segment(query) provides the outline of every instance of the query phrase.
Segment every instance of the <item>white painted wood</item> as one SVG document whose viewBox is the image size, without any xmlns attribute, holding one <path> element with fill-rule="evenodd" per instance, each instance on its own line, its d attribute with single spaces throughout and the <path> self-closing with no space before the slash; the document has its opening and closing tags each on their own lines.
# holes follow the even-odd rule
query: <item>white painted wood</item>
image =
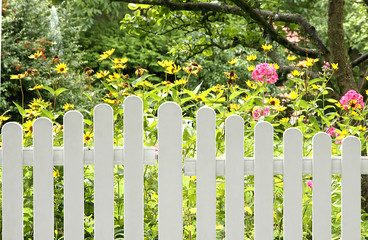
<svg viewBox="0 0 368 240">
<path fill-rule="evenodd" d="M 284 176 L 283 180 L 284 182 L 283 187 L 284 199 L 283 206 L 284 240 L 288 240 L 303 239 L 303 214 L 302 209 L 303 197 L 302 168 L 303 146 L 303 137 L 301 131 L 295 128 L 290 128 L 284 132 Z"/>
<path fill-rule="evenodd" d="M 196 215 L 197 219 L 197 240 L 216 240 L 216 115 L 213 109 L 206 107 L 202 107 L 197 113 L 197 157 L 198 161 L 197 168 L 196 203 L 197 210 Z"/>
<path fill-rule="evenodd" d="M 341 194 L 341 207 L 342 217 L 341 222 L 342 226 L 341 231 L 341 240 L 361 240 L 361 179 L 360 172 L 361 142 L 357 137 L 350 136 L 345 138 L 342 142 L 342 176 L 341 183 L 342 187 Z"/>
<path fill-rule="evenodd" d="M 158 221 L 159 235 L 159 240 L 170 240 L 183 239 L 183 212 L 182 201 L 183 201 L 182 186 L 182 114 L 180 106 L 172 102 L 166 102 L 159 107 L 158 112 L 158 146 L 159 150 L 158 161 L 158 213 L 159 217 Z"/>
<path fill-rule="evenodd" d="M 313 173 L 312 202 L 312 230 L 313 240 L 322 240 L 331 239 L 331 139 L 329 135 L 325 133 L 319 133 L 314 136 L 312 140 Z"/>
<path fill-rule="evenodd" d="M 83 117 L 81 113 L 73 110 L 66 113 L 63 120 L 64 128 L 64 133 L 63 137 L 64 143 L 64 188 L 64 240 L 84 240 L 84 164 L 83 160 L 84 156 L 83 129 Z"/>
<path fill-rule="evenodd" d="M 230 115 L 225 121 L 225 152 L 226 158 L 225 165 L 226 163 L 225 178 L 225 229 L 226 239 L 229 240 L 244 239 L 244 165 L 244 123 L 243 119 L 237 115 Z"/>
<path fill-rule="evenodd" d="M 273 239 L 273 128 L 270 123 L 262 121 L 255 126 L 255 131 L 254 136 L 255 140 L 254 151 L 254 195 L 254 223 L 255 227 L 254 228 L 255 240 L 260 240 Z"/>
<path fill-rule="evenodd" d="M 94 179 L 94 187 L 95 195 L 94 204 L 95 220 L 94 224 L 95 230 L 95 240 L 110 240 L 114 239 L 114 188 L 113 155 L 114 151 L 113 149 L 114 145 L 113 140 L 114 136 L 113 125 L 113 110 L 108 104 L 98 104 L 94 110 L 94 147 L 95 145 L 94 154 L 95 166 Z"/>
<path fill-rule="evenodd" d="M 48 240 L 54 238 L 54 200 L 53 193 L 54 195 L 53 182 L 53 135 L 52 137 L 53 126 L 52 122 L 46 118 L 37 118 L 33 124 L 34 138 L 34 164 L 33 173 L 34 195 L 34 240 Z"/>
<path fill-rule="evenodd" d="M 125 239 L 140 240 L 144 239 L 144 224 L 143 192 L 143 137 L 143 104 L 141 99 L 136 96 L 128 96 L 124 102 L 124 181 L 124 235 Z"/>
<path fill-rule="evenodd" d="M 14 240 L 23 239 L 23 161 L 22 151 L 23 143 L 23 134 L 22 125 L 12 122 L 4 125 L 2 129 L 2 148 L 3 150 L 2 155 L 3 160 L 2 177 L 2 223 L 3 221 L 2 230 L 2 239 Z"/>
</svg>

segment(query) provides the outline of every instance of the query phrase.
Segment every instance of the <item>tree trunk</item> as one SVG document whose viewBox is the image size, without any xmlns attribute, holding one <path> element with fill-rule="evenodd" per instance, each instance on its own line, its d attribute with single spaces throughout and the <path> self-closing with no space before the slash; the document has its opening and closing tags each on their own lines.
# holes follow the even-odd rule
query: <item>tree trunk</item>
<svg viewBox="0 0 368 240">
<path fill-rule="evenodd" d="M 333 63 L 338 63 L 338 71 L 336 71 L 335 76 L 337 80 L 338 85 L 340 89 L 340 95 L 344 95 L 348 91 L 352 89 L 357 90 L 357 85 L 354 80 L 352 69 L 349 63 L 345 45 L 343 26 L 343 21 L 344 15 L 343 10 L 344 4 L 344 0 L 329 0 L 328 9 L 328 38 L 331 55 Z"/>
</svg>

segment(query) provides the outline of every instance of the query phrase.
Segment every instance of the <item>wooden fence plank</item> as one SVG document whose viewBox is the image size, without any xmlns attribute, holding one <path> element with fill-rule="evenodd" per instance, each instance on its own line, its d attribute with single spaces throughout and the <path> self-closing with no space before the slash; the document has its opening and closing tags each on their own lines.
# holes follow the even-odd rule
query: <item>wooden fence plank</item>
<svg viewBox="0 0 368 240">
<path fill-rule="evenodd" d="M 34 137 L 34 164 L 33 173 L 34 195 L 34 240 L 48 240 L 54 238 L 54 212 L 53 165 L 53 124 L 49 119 L 41 117 L 35 120 L 33 125 Z"/>
<path fill-rule="evenodd" d="M 342 217 L 341 221 L 342 225 L 341 238 L 343 240 L 357 240 L 361 239 L 361 178 L 360 173 L 361 163 L 360 159 L 361 155 L 361 144 L 360 140 L 356 137 L 349 136 L 345 138 L 342 142 L 342 159 L 341 200 Z"/>
<path fill-rule="evenodd" d="M 64 116 L 64 161 L 64 239 L 69 240 L 84 240 L 84 160 L 83 162 L 84 154 L 83 131 L 83 115 L 77 111 L 69 111 Z"/>
<path fill-rule="evenodd" d="M 95 200 L 94 198 L 95 226 L 95 240 L 110 240 L 114 239 L 114 174 L 113 170 L 114 146 L 113 140 L 114 136 L 113 125 L 113 110 L 108 104 L 98 104 L 94 110 L 94 147 L 95 145 L 94 157 L 95 161 L 94 184 Z"/>
<path fill-rule="evenodd" d="M 290 128 L 284 132 L 284 178 L 283 191 L 284 195 L 283 202 L 284 210 L 283 208 L 284 220 L 284 239 L 287 240 L 303 239 L 303 215 L 302 208 L 303 200 L 302 169 L 303 147 L 303 137 L 301 131 L 295 128 Z"/>
<path fill-rule="evenodd" d="M 254 195 L 254 232 L 256 240 L 273 239 L 273 128 L 270 123 L 262 121 L 255 126 L 254 139 L 254 159 L 255 157 L 254 166 Z"/>
<path fill-rule="evenodd" d="M 225 153 L 226 157 L 225 164 L 225 229 L 226 239 L 230 240 L 235 239 L 244 239 L 244 159 L 244 121 L 239 115 L 230 115 L 225 121 Z"/>
<path fill-rule="evenodd" d="M 197 240 L 216 240 L 216 115 L 213 109 L 206 107 L 202 107 L 197 113 L 197 183 L 196 194 L 197 210 L 196 215 L 197 219 Z"/>
<path fill-rule="evenodd" d="M 159 107 L 158 112 L 158 146 L 159 150 L 158 161 L 158 205 L 159 217 L 158 221 L 159 233 L 159 239 L 164 240 L 183 239 L 183 211 L 182 200 L 183 202 L 182 183 L 182 114 L 180 106 L 175 103 L 170 102 L 166 102 Z"/>
<path fill-rule="evenodd" d="M 141 99 L 136 96 L 128 96 L 124 102 L 124 235 L 125 239 L 140 240 L 144 240 L 144 224 L 143 220 L 144 216 L 143 207 L 143 152 L 144 148 L 143 141 L 143 104 Z"/>
<path fill-rule="evenodd" d="M 17 123 L 8 123 L 3 126 L 2 131 L 3 150 L 2 155 L 3 162 L 2 173 L 2 239 L 14 240 L 23 239 L 23 149 L 23 133 L 22 126 Z"/>
<path fill-rule="evenodd" d="M 329 135 L 325 133 L 318 133 L 313 137 L 312 142 L 312 152 L 313 176 L 312 199 L 312 230 L 313 240 L 322 240 L 331 239 L 331 139 Z"/>
</svg>

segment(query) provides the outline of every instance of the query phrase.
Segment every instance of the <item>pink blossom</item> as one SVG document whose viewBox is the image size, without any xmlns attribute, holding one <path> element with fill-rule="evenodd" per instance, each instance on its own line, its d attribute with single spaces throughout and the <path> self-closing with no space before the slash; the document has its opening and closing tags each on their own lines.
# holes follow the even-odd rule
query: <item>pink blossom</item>
<svg viewBox="0 0 368 240">
<path fill-rule="evenodd" d="M 310 180 L 305 184 L 311 189 L 312 189 L 312 181 Z"/>
<path fill-rule="evenodd" d="M 341 98 L 340 103 L 344 109 L 353 109 L 360 108 L 360 109 L 364 108 L 363 96 L 359 94 L 354 90 L 350 90 Z"/>
<path fill-rule="evenodd" d="M 262 82 L 262 84 L 265 80 L 268 83 L 274 83 L 278 80 L 278 76 L 275 68 L 267 63 L 260 63 L 262 64 L 258 64 L 255 69 L 252 73 L 252 78 L 256 81 Z"/>
<path fill-rule="evenodd" d="M 262 108 L 258 107 L 255 107 L 253 110 L 253 119 L 257 120 L 258 119 L 262 116 L 268 116 L 269 114 L 269 107 Z"/>
<path fill-rule="evenodd" d="M 341 146 L 342 141 L 337 139 L 335 141 L 336 144 L 340 144 Z M 337 132 L 336 133 L 336 138 L 338 138 L 341 134 Z"/>
<path fill-rule="evenodd" d="M 336 127 L 335 129 L 332 125 L 326 132 L 327 134 L 331 136 L 331 137 L 335 135 L 336 131 Z"/>
</svg>

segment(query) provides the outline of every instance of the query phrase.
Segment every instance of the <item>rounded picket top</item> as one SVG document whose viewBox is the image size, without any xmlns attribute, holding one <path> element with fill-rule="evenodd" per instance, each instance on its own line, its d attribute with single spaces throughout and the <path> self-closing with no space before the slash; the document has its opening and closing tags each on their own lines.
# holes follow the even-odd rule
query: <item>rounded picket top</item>
<svg viewBox="0 0 368 240">
<path fill-rule="evenodd" d="M 182 110 L 180 106 L 177 103 L 173 102 L 169 101 L 171 102 L 166 102 L 161 105 L 160 106 L 158 109 L 158 115 L 163 114 L 182 114 Z"/>
<path fill-rule="evenodd" d="M 324 132 L 320 132 L 316 134 L 315 134 L 312 139 L 312 144 L 316 143 L 320 143 L 324 142 L 326 143 L 328 142 L 331 146 L 331 139 L 330 135 Z"/>
<path fill-rule="evenodd" d="M 69 110 L 71 111 L 67 111 L 64 116 L 63 119 L 64 124 L 66 123 L 64 122 L 70 121 L 74 121 L 72 122 L 79 121 L 83 121 L 83 116 L 79 111 L 75 110 Z"/>
<path fill-rule="evenodd" d="M 359 146 L 360 148 L 361 143 L 360 139 L 355 136 L 349 136 L 345 137 L 342 141 L 342 146 L 346 146 L 348 148 L 355 146 Z"/>
<path fill-rule="evenodd" d="M 33 130 L 34 132 L 39 129 L 46 129 L 48 128 L 52 130 L 53 125 L 52 121 L 48 118 L 44 117 L 39 117 L 41 118 L 36 119 L 33 124 Z"/>
<path fill-rule="evenodd" d="M 204 118 L 211 119 L 216 118 L 216 114 L 214 110 L 211 108 L 207 106 L 204 106 L 200 108 L 197 112 L 197 119 L 200 118 Z"/>
<path fill-rule="evenodd" d="M 2 133 L 3 135 L 9 133 L 7 132 L 11 133 L 14 133 L 19 132 L 23 133 L 23 130 L 22 125 L 16 122 L 9 122 L 5 124 L 4 125 L 2 128 Z"/>
<path fill-rule="evenodd" d="M 105 103 L 100 103 L 102 104 L 98 104 L 94 109 L 94 115 L 97 114 L 105 115 L 106 114 L 111 115 L 113 114 L 113 110 L 111 106 Z"/>
<path fill-rule="evenodd" d="M 139 106 L 143 104 L 143 102 L 141 98 L 135 95 L 131 95 L 127 97 L 126 97 L 123 104 L 124 104 L 125 107 L 127 104 L 131 105 L 135 105 Z"/>
<path fill-rule="evenodd" d="M 254 129 L 254 131 L 272 131 L 273 133 L 273 128 L 272 124 L 266 121 L 261 121 L 257 123 Z"/>
<path fill-rule="evenodd" d="M 302 138 L 303 136 L 301 131 L 297 128 L 290 128 L 288 129 L 284 132 L 283 136 L 284 140 L 285 138 L 289 138 L 293 139 Z"/>
<path fill-rule="evenodd" d="M 242 126 L 244 125 L 244 121 L 243 118 L 238 115 L 233 114 L 233 115 L 228 116 L 225 120 L 225 126 L 231 124 L 238 125 L 242 125 Z"/>
</svg>

